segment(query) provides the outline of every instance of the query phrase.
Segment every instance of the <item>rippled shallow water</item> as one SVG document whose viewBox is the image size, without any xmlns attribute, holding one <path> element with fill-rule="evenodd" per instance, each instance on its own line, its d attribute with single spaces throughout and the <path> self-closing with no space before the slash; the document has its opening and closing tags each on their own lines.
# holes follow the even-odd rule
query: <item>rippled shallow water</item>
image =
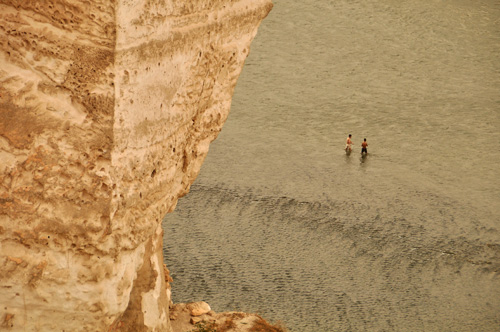
<svg viewBox="0 0 500 332">
<path fill-rule="evenodd" d="M 239 310 L 259 313 L 271 320 L 281 320 L 293 331 L 498 331 L 500 327 L 500 186 L 498 166 L 500 157 L 500 4 L 496 1 L 384 1 L 274 0 L 275 6 L 260 28 L 235 91 L 231 113 L 218 139 L 210 146 L 210 152 L 190 193 L 180 200 L 175 212 L 165 217 L 165 260 L 174 278 L 173 295 L 175 302 L 206 300 L 216 311 Z M 343 150 L 347 133 L 352 133 L 356 151 L 347 157 Z M 369 156 L 361 159 L 359 145 L 365 136 L 369 143 Z"/>
</svg>

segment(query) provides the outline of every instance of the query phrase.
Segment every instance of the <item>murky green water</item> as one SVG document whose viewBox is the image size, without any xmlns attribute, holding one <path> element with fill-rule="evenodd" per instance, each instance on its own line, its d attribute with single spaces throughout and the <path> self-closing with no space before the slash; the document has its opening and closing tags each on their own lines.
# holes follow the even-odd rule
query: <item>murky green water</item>
<svg viewBox="0 0 500 332">
<path fill-rule="evenodd" d="M 165 218 L 165 260 L 174 278 L 173 295 L 175 302 L 205 300 L 217 311 L 238 310 L 261 313 L 266 319 L 283 321 L 293 332 L 350 331 L 500 331 L 500 170 L 500 2 L 491 0 L 419 1 L 275 0 L 275 7 L 260 29 L 235 91 L 231 113 L 222 133 L 214 143 L 190 194 L 180 200 L 176 211 Z M 349 157 L 344 153 L 345 137 L 351 132 L 356 149 Z M 367 137 L 369 156 L 360 158 L 360 143 Z"/>
</svg>

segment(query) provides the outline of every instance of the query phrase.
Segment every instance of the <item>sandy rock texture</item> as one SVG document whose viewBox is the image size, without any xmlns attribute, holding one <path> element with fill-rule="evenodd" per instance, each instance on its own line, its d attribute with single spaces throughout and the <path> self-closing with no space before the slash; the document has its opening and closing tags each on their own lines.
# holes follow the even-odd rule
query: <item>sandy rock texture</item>
<svg viewBox="0 0 500 332">
<path fill-rule="evenodd" d="M 216 137 L 228 114 L 233 90 L 259 23 L 272 7 L 270 0 L 117 0 L 113 1 L 95 0 L 0 0 L 0 329 L 15 331 L 169 331 L 169 297 L 166 288 L 162 251 L 162 216 L 174 209 L 178 198 L 187 193 L 208 151 L 209 143 Z"/>
<path fill-rule="evenodd" d="M 197 332 L 201 331 L 212 332 L 285 332 L 288 331 L 279 324 L 275 325 L 270 324 L 257 314 L 246 313 L 242 312 L 231 312 L 217 313 L 213 311 L 207 303 L 200 301 L 201 302 L 183 303 L 178 303 L 170 306 L 170 316 L 173 332 Z"/>
</svg>

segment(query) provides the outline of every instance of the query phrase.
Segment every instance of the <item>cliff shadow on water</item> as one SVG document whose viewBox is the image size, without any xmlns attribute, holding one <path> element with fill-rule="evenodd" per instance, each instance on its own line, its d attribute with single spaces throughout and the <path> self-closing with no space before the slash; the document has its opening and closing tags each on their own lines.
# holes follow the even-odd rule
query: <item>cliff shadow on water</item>
<svg viewBox="0 0 500 332">
<path fill-rule="evenodd" d="M 494 308 L 499 304 L 495 288 L 497 281 L 493 278 L 500 270 L 498 245 L 464 238 L 451 239 L 445 235 L 436 235 L 421 225 L 413 223 L 414 218 L 427 218 L 418 213 L 401 209 L 409 202 L 401 201 L 382 208 L 357 201 L 331 200 L 311 202 L 285 197 L 274 197 L 255 195 L 250 191 L 195 185 L 190 194 L 191 203 L 180 201 L 177 212 L 165 219 L 165 258 L 173 273 L 173 301 L 205 300 L 218 310 L 239 310 L 262 313 L 270 319 L 283 320 L 292 331 L 372 330 L 409 328 L 419 330 L 428 319 L 441 320 L 437 325 L 457 327 L 455 312 L 463 314 L 460 325 L 491 327 L 494 323 Z M 464 211 L 454 211 L 452 205 L 437 204 L 429 210 L 438 210 L 452 218 L 463 215 Z"/>
</svg>

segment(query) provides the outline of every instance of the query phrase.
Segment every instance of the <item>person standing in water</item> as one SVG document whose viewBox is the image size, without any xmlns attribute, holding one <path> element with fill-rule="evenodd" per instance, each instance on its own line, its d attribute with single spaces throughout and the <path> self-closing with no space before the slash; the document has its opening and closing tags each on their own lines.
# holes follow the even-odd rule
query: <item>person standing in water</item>
<svg viewBox="0 0 500 332">
<path fill-rule="evenodd" d="M 361 154 L 365 153 L 366 155 L 367 153 L 367 148 L 368 144 L 366 140 L 366 138 L 364 138 L 364 140 L 361 145 L 362 147 Z"/>
<path fill-rule="evenodd" d="M 353 144 L 351 139 L 352 135 L 350 133 L 346 141 L 346 145 L 345 149 L 347 153 L 350 153 L 352 150 L 351 145 Z"/>
</svg>

